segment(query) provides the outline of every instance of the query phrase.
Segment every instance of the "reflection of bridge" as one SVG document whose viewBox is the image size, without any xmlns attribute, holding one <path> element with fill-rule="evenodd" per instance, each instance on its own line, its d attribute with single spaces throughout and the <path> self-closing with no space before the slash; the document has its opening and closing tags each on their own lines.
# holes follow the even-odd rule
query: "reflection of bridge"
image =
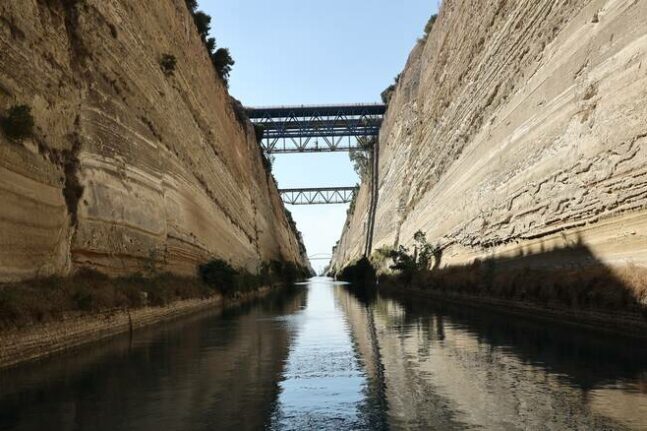
<svg viewBox="0 0 647 431">
<path fill-rule="evenodd" d="M 255 108 L 247 108 L 247 114 L 254 124 L 262 127 L 263 133 L 261 144 L 266 153 L 292 153 L 348 151 L 362 148 L 358 145 L 357 138 L 377 137 L 379 132 L 386 109 L 386 105 L 376 104 L 359 104 L 355 105 L 309 106 Z M 319 137 L 323 141 L 320 146 Z"/>
<path fill-rule="evenodd" d="M 309 188 L 281 189 L 279 191 L 285 204 L 296 205 L 331 204 L 341 204 L 350 203 L 359 187 L 329 187 L 327 188 Z"/>
</svg>

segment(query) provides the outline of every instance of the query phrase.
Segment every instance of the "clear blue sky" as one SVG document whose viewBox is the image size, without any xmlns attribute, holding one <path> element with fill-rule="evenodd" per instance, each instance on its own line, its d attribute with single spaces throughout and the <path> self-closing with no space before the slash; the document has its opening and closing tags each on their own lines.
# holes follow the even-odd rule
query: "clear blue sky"
<svg viewBox="0 0 647 431">
<path fill-rule="evenodd" d="M 378 102 L 382 91 L 402 69 L 408 56 L 430 15 L 438 10 L 438 2 L 434 0 L 327 0 L 323 1 L 293 0 L 200 0 L 200 8 L 212 16 L 212 36 L 216 38 L 219 47 L 229 47 L 236 63 L 230 78 L 230 93 L 247 106 L 285 105 Z M 280 187 L 354 186 L 358 181 L 346 153 L 306 155 L 277 155 L 273 171 Z M 328 253 L 340 236 L 348 205 L 289 207 L 303 235 L 309 254 Z M 314 261 L 315 269 L 321 269 L 327 261 Z"/>
</svg>

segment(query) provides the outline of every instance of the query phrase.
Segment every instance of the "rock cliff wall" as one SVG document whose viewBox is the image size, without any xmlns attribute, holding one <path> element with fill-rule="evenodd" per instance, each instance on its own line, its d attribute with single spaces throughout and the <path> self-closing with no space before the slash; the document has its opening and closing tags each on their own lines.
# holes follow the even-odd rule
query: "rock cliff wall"
<svg viewBox="0 0 647 431">
<path fill-rule="evenodd" d="M 266 175 L 251 126 L 238 119 L 225 87 L 216 74 L 184 0 L 4 0 L 0 5 L 0 113 L 17 104 L 31 105 L 36 127 L 34 137 L 17 144 L 0 134 L 0 280 L 5 281 L 55 274 L 66 274 L 80 267 L 91 267 L 112 274 L 127 274 L 151 264 L 181 274 L 193 274 L 198 263 L 214 255 L 253 270 L 263 260 L 282 259 L 301 263 L 299 236 L 291 226 L 273 182 Z M 159 61 L 165 53 L 178 58 L 174 76 L 164 76 Z"/>
<path fill-rule="evenodd" d="M 414 233 L 421 229 L 442 252 L 440 266 L 468 264 L 477 259 L 535 254 L 575 244 L 584 245 L 603 264 L 647 266 L 647 2 L 632 0 L 585 0 L 556 2 L 552 0 L 484 0 L 473 2 L 446 0 L 428 39 L 419 42 L 411 54 L 389 106 L 380 137 L 379 192 L 372 249 L 411 244 Z M 360 192 L 354 214 L 349 218 L 333 260 L 333 268 L 339 268 L 360 257 L 365 241 L 370 185 L 364 184 Z"/>
</svg>

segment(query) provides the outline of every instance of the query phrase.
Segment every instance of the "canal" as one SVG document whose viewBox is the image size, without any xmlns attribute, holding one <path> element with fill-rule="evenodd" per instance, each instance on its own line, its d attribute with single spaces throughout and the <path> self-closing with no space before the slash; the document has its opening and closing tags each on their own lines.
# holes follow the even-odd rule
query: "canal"
<svg viewBox="0 0 647 431">
<path fill-rule="evenodd" d="M 40 362 L 0 372 L 0 430 L 479 430 L 647 430 L 647 349 L 645 343 L 453 305 L 387 298 L 374 294 L 357 294 L 348 286 L 317 277 L 292 290 L 225 313 L 208 312 L 99 343 Z"/>
</svg>

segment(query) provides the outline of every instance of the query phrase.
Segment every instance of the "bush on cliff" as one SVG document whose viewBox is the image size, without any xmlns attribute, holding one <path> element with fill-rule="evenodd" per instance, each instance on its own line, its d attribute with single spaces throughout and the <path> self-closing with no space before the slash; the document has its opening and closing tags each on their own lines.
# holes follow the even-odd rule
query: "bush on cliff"
<svg viewBox="0 0 647 431">
<path fill-rule="evenodd" d="M 216 39 L 208 37 L 211 30 L 212 17 L 202 11 L 197 10 L 198 6 L 197 0 L 186 0 L 187 7 L 192 14 L 195 25 L 200 36 L 206 47 L 217 74 L 226 86 L 228 86 L 228 82 L 232 67 L 235 63 L 228 48 L 221 48 L 217 49 Z"/>
<path fill-rule="evenodd" d="M 433 14 L 429 19 L 425 26 L 424 33 L 424 39 L 426 40 L 431 32 L 436 21 L 438 17 L 438 15 L 437 14 Z"/>
<path fill-rule="evenodd" d="M 197 9 L 198 8 L 198 4 L 197 0 L 185 0 L 187 7 L 188 8 L 190 12 L 194 13 Z"/>
<path fill-rule="evenodd" d="M 0 124 L 5 135 L 8 139 L 19 141 L 30 137 L 33 135 L 34 125 L 34 120 L 29 106 L 25 105 L 15 105 L 9 109 L 6 115 L 0 119 Z"/>
<path fill-rule="evenodd" d="M 220 259 L 213 259 L 206 263 L 199 266 L 199 274 L 202 281 L 208 286 L 226 296 L 233 296 L 237 294 L 252 291 L 265 286 L 271 286 L 277 284 L 282 284 L 288 286 L 293 284 L 298 280 L 308 276 L 307 272 L 292 262 L 274 260 L 263 263 L 256 274 L 251 273 L 244 269 L 236 269 L 226 262 Z"/>
<path fill-rule="evenodd" d="M 196 11 L 193 15 L 194 22 L 199 33 L 204 42 L 206 41 L 209 33 L 211 29 L 211 24 L 212 18 L 207 14 L 201 11 Z"/>
<path fill-rule="evenodd" d="M 233 293 L 237 286 L 237 280 L 238 272 L 228 263 L 220 259 L 213 259 L 206 263 L 199 266 L 199 274 L 202 281 L 207 285 L 225 295 L 229 295 Z"/>
<path fill-rule="evenodd" d="M 231 72 L 232 66 L 236 63 L 231 56 L 230 52 L 228 48 L 218 48 L 212 55 L 212 60 L 218 74 L 225 84 L 228 84 L 229 76 Z"/>
<path fill-rule="evenodd" d="M 353 165 L 354 170 L 364 183 L 370 179 L 372 172 L 371 158 L 370 154 L 376 142 L 376 138 L 362 139 L 358 139 L 358 149 L 352 150 L 349 153 L 349 157 Z"/>
<path fill-rule="evenodd" d="M 172 76 L 176 70 L 177 61 L 176 57 L 170 54 L 163 54 L 160 60 L 160 66 L 165 76 Z"/>
<path fill-rule="evenodd" d="M 394 78 L 394 83 L 387 87 L 381 94 L 381 99 L 384 104 L 388 105 L 390 102 L 397 88 L 401 75 L 401 73 Z"/>
</svg>

